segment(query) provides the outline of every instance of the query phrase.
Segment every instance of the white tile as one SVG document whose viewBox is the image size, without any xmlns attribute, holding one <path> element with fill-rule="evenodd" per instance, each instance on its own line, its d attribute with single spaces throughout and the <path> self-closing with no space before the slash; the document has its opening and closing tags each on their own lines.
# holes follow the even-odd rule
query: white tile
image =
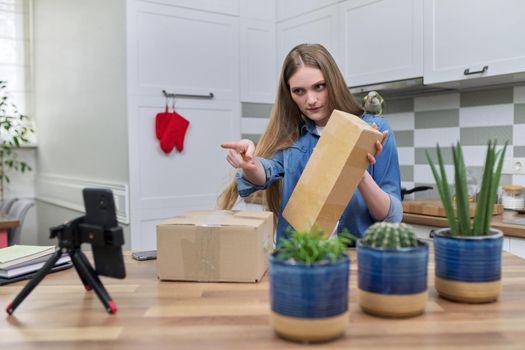
<svg viewBox="0 0 525 350">
<path fill-rule="evenodd" d="M 409 189 L 414 187 L 415 185 L 415 183 L 410 181 L 401 181 L 401 187 L 404 188 Z"/>
<path fill-rule="evenodd" d="M 514 124 L 513 129 L 513 145 L 516 146 L 524 146 L 525 144 L 525 124 Z"/>
<path fill-rule="evenodd" d="M 512 125 L 514 120 L 514 104 L 499 104 L 499 105 L 464 107 L 459 110 L 459 123 L 460 127 L 474 127 L 491 126 Z"/>
<path fill-rule="evenodd" d="M 460 135 L 460 131 L 458 127 L 451 128 L 443 128 L 421 129 L 416 129 L 414 132 L 414 147 L 435 147 L 438 142 L 440 146 L 447 147 L 458 142 L 459 141 Z"/>
<path fill-rule="evenodd" d="M 483 145 L 484 146 L 462 146 L 463 154 L 466 166 L 483 166 L 485 161 L 487 146 Z M 509 159 L 513 157 L 513 148 L 508 146 L 505 155 L 505 159 Z M 495 150 L 499 150 L 503 149 L 503 146 L 497 146 Z"/>
<path fill-rule="evenodd" d="M 414 112 L 404 112 L 402 113 L 395 113 L 389 114 L 387 119 L 391 126 L 393 131 L 400 130 L 413 130 L 415 126 L 414 116 Z"/>
<path fill-rule="evenodd" d="M 460 108 L 460 93 L 453 93 L 451 94 L 446 94 L 429 96 L 419 97 L 414 98 L 414 108 L 415 112 L 422 111 L 438 110 Z"/>
<path fill-rule="evenodd" d="M 421 183 L 436 183 L 432 173 L 431 169 L 429 165 L 415 165 L 414 170 L 414 182 Z M 452 165 L 445 165 L 445 169 L 447 177 L 448 183 L 453 184 L 454 182 L 454 170 Z"/>
<path fill-rule="evenodd" d="M 267 118 L 241 118 L 241 133 L 246 134 L 262 134 L 265 130 L 267 126 L 269 119 Z"/>
<path fill-rule="evenodd" d="M 400 165 L 414 165 L 415 161 L 414 151 L 414 147 L 397 147 L 399 162 Z"/>
<path fill-rule="evenodd" d="M 525 103 L 525 86 L 517 86 L 515 87 L 514 88 L 514 103 Z"/>
<path fill-rule="evenodd" d="M 517 185 L 521 185 L 521 186 L 525 187 L 525 175 L 513 175 L 512 178 L 512 183 Z"/>
</svg>

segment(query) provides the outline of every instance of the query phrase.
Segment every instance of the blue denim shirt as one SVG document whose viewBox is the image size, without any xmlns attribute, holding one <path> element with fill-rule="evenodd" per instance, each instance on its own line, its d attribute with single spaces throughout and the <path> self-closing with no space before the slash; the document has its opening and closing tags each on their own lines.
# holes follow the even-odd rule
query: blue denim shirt
<svg viewBox="0 0 525 350">
<path fill-rule="evenodd" d="M 264 189 L 276 180 L 283 179 L 283 189 L 276 233 L 276 242 L 287 235 L 286 229 L 289 225 L 282 213 L 319 138 L 315 125 L 312 121 L 308 120 L 301 130 L 300 137 L 293 145 L 276 153 L 271 159 L 259 158 L 266 172 L 266 182 L 260 186 L 252 184 L 243 175 L 242 169 L 236 173 L 237 188 L 241 197 L 245 197 L 258 190 Z M 381 132 L 388 129 L 389 135 L 384 145 L 381 153 L 376 159 L 376 164 L 368 166 L 368 172 L 379 186 L 390 196 L 391 201 L 390 209 L 384 221 L 391 222 L 400 222 L 402 218 L 402 210 L 400 188 L 400 173 L 397 150 L 393 133 L 387 120 L 381 117 L 366 114 L 361 117 L 371 125 L 374 121 Z M 357 188 L 339 222 L 337 230 L 338 234 L 346 227 L 354 236 L 361 237 L 368 227 L 375 222 L 370 214 L 367 204 Z"/>
</svg>

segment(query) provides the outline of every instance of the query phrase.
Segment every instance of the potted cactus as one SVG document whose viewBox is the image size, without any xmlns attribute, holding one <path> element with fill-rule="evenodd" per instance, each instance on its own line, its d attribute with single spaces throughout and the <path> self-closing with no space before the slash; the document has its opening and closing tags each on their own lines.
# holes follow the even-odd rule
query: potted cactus
<svg viewBox="0 0 525 350">
<path fill-rule="evenodd" d="M 416 239 L 412 226 L 401 223 L 391 223 L 382 222 L 371 225 L 357 245 L 358 267 L 358 298 L 360 307 L 364 312 L 378 316 L 387 317 L 409 317 L 418 315 L 424 312 L 425 307 L 428 296 L 427 287 L 428 244 Z"/>
<path fill-rule="evenodd" d="M 501 258 L 503 235 L 501 231 L 490 227 L 492 216 L 493 207 L 496 201 L 497 188 L 499 184 L 507 144 L 500 150 L 496 152 L 496 142 L 489 141 L 484 166 L 482 181 L 473 220 L 470 219 L 466 175 L 466 169 L 460 144 L 452 147 L 454 166 L 455 194 L 455 203 L 453 203 L 439 145 L 437 147 L 439 173 L 427 151 L 427 160 L 430 165 L 439 191 L 440 197 L 446 212 L 450 227 L 435 231 L 434 236 L 435 262 L 435 287 L 441 297 L 455 301 L 471 303 L 481 303 L 494 301 L 498 298 L 501 288 Z"/>
<path fill-rule="evenodd" d="M 269 258 L 270 295 L 271 305 L 270 323 L 277 335 L 290 340 L 312 342 L 327 341 L 344 335 L 349 320 L 348 308 L 349 259 L 346 253 L 347 245 L 350 241 L 350 235 L 346 233 L 329 239 L 324 239 L 322 231 L 314 228 L 310 231 L 306 232 L 291 231 L 287 239 L 282 239 L 274 252 Z"/>
</svg>

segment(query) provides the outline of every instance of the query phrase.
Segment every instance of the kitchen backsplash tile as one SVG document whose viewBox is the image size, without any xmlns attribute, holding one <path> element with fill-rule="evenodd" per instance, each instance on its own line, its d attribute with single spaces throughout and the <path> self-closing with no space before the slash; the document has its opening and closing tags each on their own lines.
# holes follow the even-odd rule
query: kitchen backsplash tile
<svg viewBox="0 0 525 350">
<path fill-rule="evenodd" d="M 414 110 L 414 99 L 412 98 L 404 98 L 400 99 L 394 99 L 385 101 L 385 106 L 384 113 L 382 114 L 387 114 L 389 115 L 393 113 L 409 112 L 413 112 Z"/>
<path fill-rule="evenodd" d="M 487 105 L 492 105 L 509 103 L 513 103 L 513 87 L 506 87 L 504 88 L 500 88 L 483 90 L 464 92 L 460 93 L 460 106 L 465 107 Z"/>
<path fill-rule="evenodd" d="M 513 116 L 514 104 L 498 104 L 500 105 L 480 106 L 461 108 L 459 112 L 459 126 L 462 127 L 495 126 L 508 125 L 512 126 L 513 122 Z"/>
<path fill-rule="evenodd" d="M 494 139 L 498 141 L 498 144 L 502 144 L 507 141 L 512 145 L 513 133 L 513 129 L 512 124 L 508 126 L 496 126 L 478 127 L 474 127 L 460 128 L 460 143 L 463 145 L 486 145 L 489 139 Z"/>
<path fill-rule="evenodd" d="M 414 99 L 414 112 L 427 111 L 432 111 L 446 109 L 460 109 L 460 93 L 446 93 L 444 94 L 439 94 L 419 97 Z"/>
<path fill-rule="evenodd" d="M 451 127 L 455 127 L 459 126 L 459 109 L 449 109 L 447 110 L 423 111 L 419 112 L 415 112 L 415 128 L 418 129 L 436 128 Z"/>
<path fill-rule="evenodd" d="M 414 131 L 412 130 L 405 130 L 395 131 L 394 129 L 394 135 L 397 147 L 413 147 L 414 145 Z"/>
<path fill-rule="evenodd" d="M 524 124 L 525 122 L 525 104 L 515 104 L 514 107 L 514 123 L 517 124 Z"/>
</svg>

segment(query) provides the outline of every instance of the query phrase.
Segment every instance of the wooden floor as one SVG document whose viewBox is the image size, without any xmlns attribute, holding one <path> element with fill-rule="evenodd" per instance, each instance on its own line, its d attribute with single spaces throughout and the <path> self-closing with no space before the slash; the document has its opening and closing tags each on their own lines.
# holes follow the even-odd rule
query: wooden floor
<svg viewBox="0 0 525 350">
<path fill-rule="evenodd" d="M 308 345 L 288 342 L 275 336 L 269 325 L 268 278 L 257 284 L 159 282 L 156 277 L 156 261 L 136 262 L 127 257 L 128 277 L 124 280 L 102 279 L 120 310 L 114 315 L 107 315 L 94 292 L 85 292 L 73 269 L 49 275 L 18 308 L 13 316 L 0 318 L 0 349 L 153 349 L 298 349 Z M 425 314 L 411 319 L 396 320 L 373 317 L 361 312 L 356 302 L 356 262 L 352 258 L 350 298 L 350 321 L 345 337 L 332 342 L 307 346 L 316 349 L 521 349 L 525 349 L 525 261 L 505 253 L 504 261 L 503 292 L 498 302 L 484 305 L 467 305 L 449 302 L 437 297 L 433 287 L 433 265 L 429 274 L 430 295 Z M 0 304 L 4 309 L 26 282 L 0 287 Z"/>
</svg>

